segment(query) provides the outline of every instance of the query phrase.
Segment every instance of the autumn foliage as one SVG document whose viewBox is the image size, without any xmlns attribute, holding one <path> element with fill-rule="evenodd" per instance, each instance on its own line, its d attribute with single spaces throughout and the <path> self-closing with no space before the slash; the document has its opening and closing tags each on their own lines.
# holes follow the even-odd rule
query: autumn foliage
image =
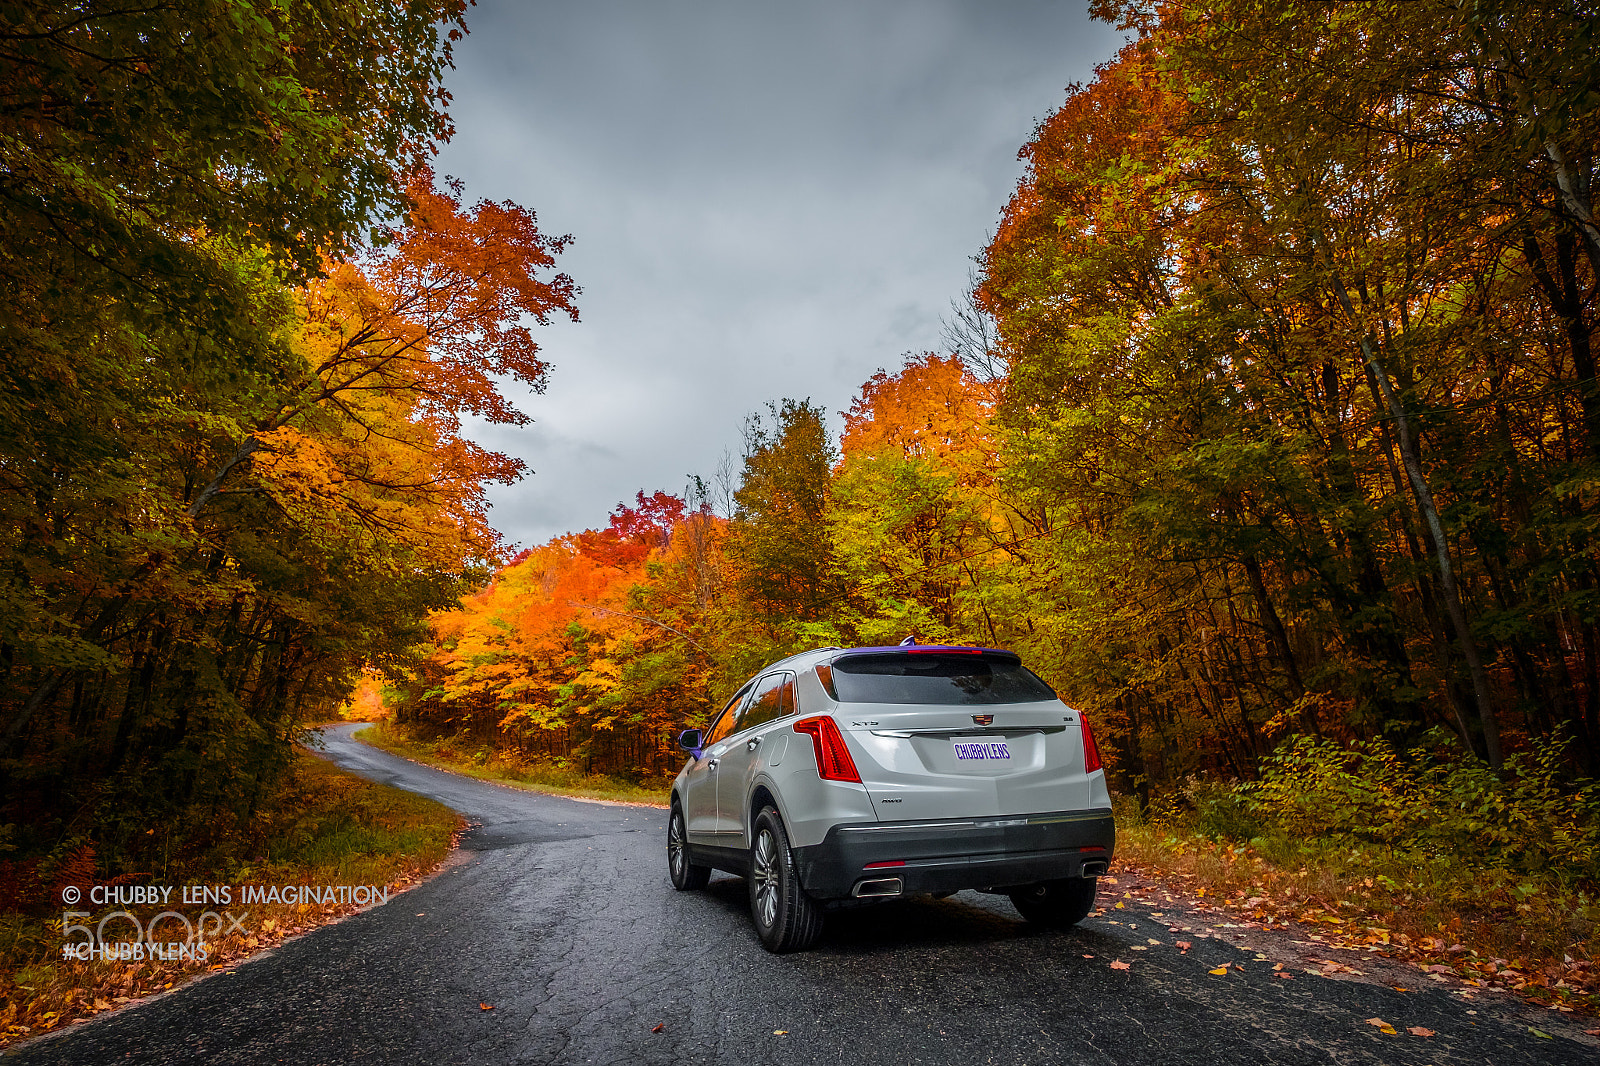
<svg viewBox="0 0 1600 1066">
<path fill-rule="evenodd" d="M 227 5 L 189 3 L 47 26 L 34 7 L 1 14 L 0 62 L 18 96 L 0 120 L 0 350 L 9 386 L 0 400 L 0 820 L 15 847 L 67 863 L 92 839 L 101 861 L 131 862 L 151 821 L 171 818 L 182 841 L 250 821 L 286 764 L 298 723 L 342 704 L 362 675 L 361 713 L 579 770 L 654 776 L 682 765 L 674 740 L 765 664 L 801 648 L 920 640 L 1011 647 L 1096 724 L 1114 789 L 1155 824 L 1184 810 L 1206 836 L 1246 839 L 1268 827 L 1385 849 L 1402 870 L 1414 845 L 1511 875 L 1594 883 L 1600 798 L 1583 782 L 1600 772 L 1600 388 L 1594 351 L 1600 234 L 1594 207 L 1600 91 L 1588 13 L 1551 3 L 1215 1 L 1097 5 L 1135 38 L 1045 118 L 1020 153 L 1027 169 L 983 255 L 954 355 L 921 353 L 863 383 L 836 436 L 814 402 L 787 398 L 748 419 L 737 469 L 675 493 L 642 490 L 604 523 L 505 558 L 483 494 L 524 467 L 463 435 L 468 422 L 524 423 L 498 383 L 545 384 L 534 326 L 575 312 L 576 286 L 554 266 L 564 246 L 517 204 L 475 203 L 427 169 L 428 147 L 449 132 L 438 77 L 463 7 L 441 0 L 369 25 L 362 7 L 221 26 Z M 201 65 L 230 76 L 198 78 L 188 25 L 207 27 Z M 86 65 L 85 34 L 117 62 Z"/>
<path fill-rule="evenodd" d="M 1116 788 L 1149 810 L 1180 802 L 1192 779 L 1256 780 L 1296 740 L 1393 752 L 1401 767 L 1464 766 L 1481 802 L 1521 811 L 1514 787 L 1534 760 L 1567 789 L 1600 766 L 1600 616 L 1594 611 L 1593 514 L 1600 411 L 1592 348 L 1600 240 L 1591 205 L 1598 96 L 1581 21 L 1552 5 L 1300 4 L 1241 2 L 1105 7 L 1138 37 L 1050 114 L 1021 152 L 1028 169 L 985 252 L 967 320 L 988 330 L 981 350 L 916 356 L 864 383 L 835 442 L 812 404 L 785 400 L 747 425 L 744 466 L 726 492 L 696 495 L 646 540 L 603 529 L 542 546 L 465 607 L 471 622 L 435 615 L 436 650 L 401 714 L 609 770 L 670 766 L 673 730 L 698 723 L 749 671 L 800 647 L 922 639 L 1011 646 L 1098 724 Z M 540 611 L 524 652 L 514 596 Z"/>
<path fill-rule="evenodd" d="M 7 377 L 0 427 L 0 846 L 55 862 L 89 844 L 110 873 L 128 867 L 160 842 L 162 863 L 175 862 L 264 815 L 303 721 L 328 717 L 364 668 L 398 670 L 410 657 L 428 613 L 483 582 L 503 557 L 486 517 L 485 486 L 519 478 L 523 463 L 463 436 L 464 418 L 516 426 L 526 421 L 500 390 L 508 379 L 542 390 L 547 369 L 533 331 L 556 315 L 576 317 L 576 285 L 553 265 L 566 240 L 541 234 L 533 213 L 513 203 L 467 202 L 458 183 L 437 181 L 426 161 L 450 129 L 440 83 L 465 6 L 446 0 L 394 8 L 266 8 L 201 2 L 61 14 L 48 5 L 15 5 L 0 16 L 0 67 L 14 98 L 5 115 L 0 184 L 0 348 Z"/>
</svg>

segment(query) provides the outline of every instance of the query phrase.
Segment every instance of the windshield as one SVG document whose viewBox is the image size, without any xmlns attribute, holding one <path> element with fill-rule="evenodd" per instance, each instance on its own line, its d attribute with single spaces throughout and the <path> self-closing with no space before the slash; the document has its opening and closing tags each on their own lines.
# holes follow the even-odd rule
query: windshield
<svg viewBox="0 0 1600 1066">
<path fill-rule="evenodd" d="M 948 653 L 890 653 L 842 656 L 831 663 L 833 687 L 841 703 L 864 703 L 955 705 L 1026 703 L 1056 699 L 1053 690 L 1012 656 L 992 653 L 976 654 Z"/>
</svg>

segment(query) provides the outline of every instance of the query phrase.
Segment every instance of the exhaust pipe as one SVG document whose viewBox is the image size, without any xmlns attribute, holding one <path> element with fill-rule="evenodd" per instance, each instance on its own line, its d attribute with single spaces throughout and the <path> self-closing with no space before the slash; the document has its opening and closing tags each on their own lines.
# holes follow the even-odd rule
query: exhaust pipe
<svg viewBox="0 0 1600 1066">
<path fill-rule="evenodd" d="M 1092 860 L 1082 863 L 1082 877 L 1097 877 L 1106 874 L 1108 867 L 1108 863 L 1104 860 Z"/>
<path fill-rule="evenodd" d="M 858 898 L 882 898 L 898 896 L 903 893 L 903 882 L 901 878 L 870 879 L 859 882 L 854 887 L 852 895 Z"/>
</svg>

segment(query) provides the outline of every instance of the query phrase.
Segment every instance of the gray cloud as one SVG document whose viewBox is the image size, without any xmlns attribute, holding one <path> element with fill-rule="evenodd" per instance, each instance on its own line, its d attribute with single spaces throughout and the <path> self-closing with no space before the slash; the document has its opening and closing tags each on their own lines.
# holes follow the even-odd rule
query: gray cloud
<svg viewBox="0 0 1600 1066">
<path fill-rule="evenodd" d="M 526 544 L 603 523 L 609 509 L 641 488 L 680 491 L 688 472 L 709 473 L 723 449 L 737 445 L 740 418 L 770 399 L 807 396 L 838 412 L 877 368 L 899 366 L 903 353 L 939 348 L 940 316 L 964 287 L 970 258 L 982 247 L 1022 170 L 1015 153 L 1041 118 L 1120 45 L 1116 33 L 1070 4 L 910 0 L 809 4 L 612 2 L 565 4 L 479 0 L 449 79 L 458 134 L 441 156 L 440 169 L 465 179 L 469 196 L 514 200 L 537 211 L 543 230 L 577 237 L 561 264 L 583 287 L 581 322 L 542 329 L 540 343 L 554 367 L 548 391 L 522 403 L 537 423 L 522 430 L 482 426 L 477 439 L 525 458 L 537 474 L 493 495 L 495 523 L 513 540 Z"/>
</svg>

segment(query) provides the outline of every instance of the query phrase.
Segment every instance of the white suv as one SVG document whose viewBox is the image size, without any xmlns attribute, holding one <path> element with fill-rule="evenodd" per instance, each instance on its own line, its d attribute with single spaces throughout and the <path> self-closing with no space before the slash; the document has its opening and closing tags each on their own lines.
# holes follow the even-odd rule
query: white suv
<svg viewBox="0 0 1600 1066">
<path fill-rule="evenodd" d="M 673 784 L 667 841 L 670 878 L 678 890 L 702 888 L 715 868 L 748 878 L 753 919 L 763 943 L 772 951 L 803 950 L 818 937 L 828 901 L 878 899 L 970 889 L 1006 894 L 1029 921 L 1065 928 L 1082 920 L 1093 906 L 1097 881 L 1112 857 L 1115 837 L 1109 792 L 1090 726 L 1011 652 L 967 647 L 915 646 L 812 650 L 771 665 L 734 694 L 707 730 L 685 730 L 678 741 L 693 756 Z"/>
</svg>

